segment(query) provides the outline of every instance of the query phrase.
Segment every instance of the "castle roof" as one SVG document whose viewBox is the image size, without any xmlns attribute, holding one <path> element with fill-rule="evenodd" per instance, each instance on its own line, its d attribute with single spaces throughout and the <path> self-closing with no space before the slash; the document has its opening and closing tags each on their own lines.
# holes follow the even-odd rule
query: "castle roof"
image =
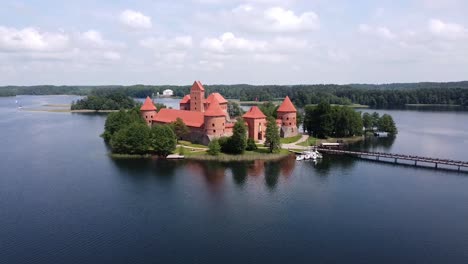
<svg viewBox="0 0 468 264">
<path fill-rule="evenodd" d="M 218 116 L 226 116 L 226 114 L 221 108 L 218 101 L 217 100 L 213 100 L 208 107 L 204 113 L 205 116 L 217 117 Z"/>
<path fill-rule="evenodd" d="M 170 109 L 164 108 L 159 111 L 159 112 L 153 119 L 153 121 L 163 123 L 169 123 L 174 122 L 178 118 L 182 119 L 184 123 L 188 126 L 193 127 L 199 127 L 203 126 L 204 122 L 204 114 L 201 112 L 182 110 Z"/>
<path fill-rule="evenodd" d="M 252 106 L 249 111 L 245 114 L 244 113 L 243 118 L 250 118 L 255 119 L 266 118 L 266 117 L 260 109 L 256 106 Z"/>
<path fill-rule="evenodd" d="M 283 102 L 278 109 L 277 112 L 295 112 L 297 111 L 293 104 L 288 96 L 287 95 Z"/>
<path fill-rule="evenodd" d="M 181 98 L 180 104 L 184 104 L 189 103 L 189 102 L 191 98 L 189 94 L 187 96 L 186 94 L 183 98 L 182 100 Z"/>
<path fill-rule="evenodd" d="M 158 109 L 154 106 L 154 105 L 150 97 L 148 95 L 140 109 L 142 111 L 154 111 Z"/>
<path fill-rule="evenodd" d="M 217 100 L 219 104 L 223 104 L 229 102 L 219 93 L 213 93 L 209 95 L 205 102 L 209 104 L 210 104 L 214 101 L 212 100 Z"/>
<path fill-rule="evenodd" d="M 200 81 L 195 81 L 192 86 L 191 89 L 191 90 L 200 91 L 205 91 L 204 87 L 203 86 Z"/>
</svg>

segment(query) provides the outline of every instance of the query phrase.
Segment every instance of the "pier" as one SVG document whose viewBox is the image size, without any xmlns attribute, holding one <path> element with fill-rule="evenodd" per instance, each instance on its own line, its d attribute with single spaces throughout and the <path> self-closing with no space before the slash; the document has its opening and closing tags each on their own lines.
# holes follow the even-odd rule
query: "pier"
<svg viewBox="0 0 468 264">
<path fill-rule="evenodd" d="M 460 161 L 447 159 L 441 159 L 437 158 L 416 156 L 390 153 L 372 152 L 355 151 L 325 148 L 317 148 L 318 151 L 328 154 L 332 154 L 347 155 L 365 159 L 371 159 L 377 161 L 387 162 L 391 162 L 397 164 L 420 166 L 429 167 L 428 164 L 432 167 L 436 169 L 441 168 L 440 165 L 444 165 L 443 169 L 448 169 L 457 170 L 460 172 L 468 172 L 468 162 L 464 161 Z M 411 163 L 401 163 L 402 160 L 407 161 L 411 161 Z"/>
</svg>

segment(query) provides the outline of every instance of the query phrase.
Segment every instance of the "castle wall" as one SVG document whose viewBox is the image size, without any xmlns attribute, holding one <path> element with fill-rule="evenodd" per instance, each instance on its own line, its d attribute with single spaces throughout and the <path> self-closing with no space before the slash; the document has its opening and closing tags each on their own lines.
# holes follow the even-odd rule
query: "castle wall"
<svg viewBox="0 0 468 264">
<path fill-rule="evenodd" d="M 143 111 L 145 110 L 141 111 L 141 115 L 145 121 L 146 123 L 146 124 L 150 126 L 152 123 L 153 116 L 154 117 L 155 117 L 157 113 L 154 109 L 154 111 Z"/>
<path fill-rule="evenodd" d="M 204 91 L 195 90 L 191 90 L 190 95 L 190 111 L 204 112 L 204 97 L 205 99 Z"/>
<path fill-rule="evenodd" d="M 255 141 L 264 140 L 265 138 L 266 123 L 266 119 L 262 118 L 257 119 L 251 118 L 244 118 L 247 124 L 248 128 L 248 138 L 251 138 L 255 140 Z"/>
<path fill-rule="evenodd" d="M 219 137 L 224 136 L 225 133 L 226 117 L 224 116 L 215 117 L 205 116 L 205 131 L 206 135 L 210 136 Z"/>
<path fill-rule="evenodd" d="M 277 114 L 279 120 L 280 118 L 281 122 L 280 136 L 284 138 L 296 136 L 298 133 L 297 127 L 296 112 L 278 112 Z"/>
</svg>

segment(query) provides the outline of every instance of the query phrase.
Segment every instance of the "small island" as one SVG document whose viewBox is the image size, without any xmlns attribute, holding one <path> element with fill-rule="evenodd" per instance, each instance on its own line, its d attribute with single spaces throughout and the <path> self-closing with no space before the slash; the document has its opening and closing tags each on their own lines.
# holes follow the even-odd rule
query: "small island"
<svg viewBox="0 0 468 264">
<path fill-rule="evenodd" d="M 114 157 L 149 156 L 229 161 L 234 160 L 255 160 L 260 159 L 273 160 L 282 158 L 290 154 L 290 150 L 304 150 L 310 146 L 330 139 L 341 138 L 348 140 L 355 140 L 362 137 L 363 133 L 373 130 L 377 127 L 384 129 L 392 134 L 396 134 L 396 128 L 392 118 L 385 115 L 381 118 L 377 115 L 361 114 L 350 107 L 342 106 L 333 106 L 325 102 L 315 105 L 306 106 L 303 114 L 297 110 L 287 95 L 279 106 L 268 101 L 258 106 L 254 105 L 245 114 L 236 103 L 229 102 L 219 93 L 211 93 L 205 99 L 205 89 L 200 81 L 195 81 L 190 89 L 190 94 L 185 95 L 179 102 L 179 109 L 170 109 L 156 103 L 148 96 L 142 105 L 128 110 L 122 110 L 109 114 L 105 124 L 105 132 L 101 135 L 110 146 Z M 307 134 L 302 135 L 297 130 L 302 123 Z M 88 98 L 77 104 L 90 103 Z"/>
</svg>

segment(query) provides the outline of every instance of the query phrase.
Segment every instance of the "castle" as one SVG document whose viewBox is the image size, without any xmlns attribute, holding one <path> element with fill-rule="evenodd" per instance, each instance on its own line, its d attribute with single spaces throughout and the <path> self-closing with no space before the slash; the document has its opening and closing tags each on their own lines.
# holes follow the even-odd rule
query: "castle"
<svg viewBox="0 0 468 264">
<path fill-rule="evenodd" d="M 160 124 L 167 124 L 175 121 L 179 117 L 188 127 L 190 131 L 187 139 L 193 142 L 199 142 L 207 145 L 212 139 L 232 135 L 234 125 L 237 121 L 231 119 L 228 113 L 228 102 L 220 93 L 212 93 L 205 100 L 205 90 L 200 81 L 195 81 L 192 86 L 189 94 L 184 96 L 179 104 L 180 110 L 163 108 L 158 112 L 150 97 L 147 97 L 140 109 L 143 118 L 149 126 Z M 280 130 L 280 137 L 289 137 L 296 136 L 298 132 L 296 124 L 296 110 L 289 97 L 286 97 L 277 110 L 277 118 L 276 122 Z M 266 117 L 257 106 L 253 106 L 242 117 L 247 126 L 248 136 L 256 141 L 261 141 L 265 139 L 266 122 Z"/>
</svg>

